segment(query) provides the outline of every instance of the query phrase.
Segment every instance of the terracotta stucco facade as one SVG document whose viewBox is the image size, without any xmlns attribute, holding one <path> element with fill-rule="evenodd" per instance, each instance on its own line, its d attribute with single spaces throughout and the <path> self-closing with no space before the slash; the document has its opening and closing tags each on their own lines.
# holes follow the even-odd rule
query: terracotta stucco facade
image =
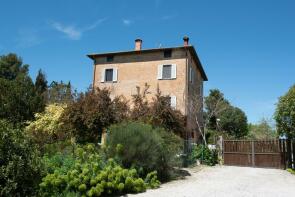
<svg viewBox="0 0 295 197">
<path fill-rule="evenodd" d="M 88 55 L 94 60 L 94 64 L 93 87 L 108 88 L 111 90 L 111 97 L 122 95 L 127 99 L 131 100 L 133 95 L 137 92 L 136 87 L 144 88 L 145 84 L 150 85 L 149 90 L 150 94 L 147 95 L 148 100 L 151 100 L 156 93 L 158 86 L 163 95 L 175 96 L 176 100 L 176 109 L 181 111 L 185 115 L 187 116 L 187 137 L 196 141 L 200 135 L 199 136 L 198 128 L 202 128 L 203 123 L 202 116 L 203 82 L 206 79 L 200 70 L 199 62 L 196 61 L 196 58 L 189 48 L 185 47 L 170 48 L 172 57 L 164 57 L 164 51 L 167 49 L 143 50 L 137 50 L 133 52 L 122 52 L 93 55 Z M 172 79 L 159 79 L 158 75 L 159 69 L 159 65 L 171 65 L 175 65 L 176 76 Z M 104 79 L 104 73 L 106 69 L 116 69 L 116 81 L 106 82 Z M 201 127 L 196 124 L 196 116 L 198 117 L 198 121 Z M 107 57 L 112 56 L 112 60 L 108 62 Z"/>
</svg>

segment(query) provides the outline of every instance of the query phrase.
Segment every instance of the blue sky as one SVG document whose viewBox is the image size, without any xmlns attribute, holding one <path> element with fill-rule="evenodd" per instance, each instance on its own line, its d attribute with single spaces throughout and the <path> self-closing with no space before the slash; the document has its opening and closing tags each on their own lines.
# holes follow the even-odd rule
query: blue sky
<svg viewBox="0 0 295 197">
<path fill-rule="evenodd" d="M 126 50 L 132 50 L 134 46 L 134 39 L 139 37 L 143 39 L 143 48 L 154 48 L 160 45 L 164 47 L 182 45 L 182 37 L 187 34 L 190 38 L 190 43 L 195 46 L 209 79 L 205 86 L 205 95 L 211 87 L 220 89 L 231 102 L 245 111 L 250 122 L 258 122 L 262 117 L 271 118 L 273 114 L 278 97 L 285 93 L 291 85 L 295 83 L 295 1 L 289 0 L 225 0 L 221 1 L 217 0 L 190 0 L 173 1 L 169 0 L 152 0 L 148 1 L 130 0 L 51 0 L 44 1 L 36 0 L 1 0 L 0 25 L 0 54 L 16 53 L 22 57 L 24 62 L 30 65 L 30 73 L 34 79 L 39 68 L 45 71 L 49 81 L 56 80 L 70 81 L 80 91 L 86 90 L 92 79 L 92 61 L 86 57 L 87 53 Z"/>
</svg>

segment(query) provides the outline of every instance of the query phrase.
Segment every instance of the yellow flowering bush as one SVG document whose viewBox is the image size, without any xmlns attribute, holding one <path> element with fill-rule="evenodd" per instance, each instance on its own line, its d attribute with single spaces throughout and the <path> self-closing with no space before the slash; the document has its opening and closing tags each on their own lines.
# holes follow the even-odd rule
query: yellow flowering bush
<svg viewBox="0 0 295 197">
<path fill-rule="evenodd" d="M 66 107 L 66 105 L 56 104 L 51 104 L 46 107 L 44 112 L 35 114 L 35 121 L 29 122 L 29 124 L 26 128 L 27 133 L 40 145 L 42 146 L 48 143 L 56 142 L 56 140 L 64 140 L 68 135 L 69 134 L 62 129 L 63 124 L 61 120 L 61 116 L 63 112 Z"/>
</svg>

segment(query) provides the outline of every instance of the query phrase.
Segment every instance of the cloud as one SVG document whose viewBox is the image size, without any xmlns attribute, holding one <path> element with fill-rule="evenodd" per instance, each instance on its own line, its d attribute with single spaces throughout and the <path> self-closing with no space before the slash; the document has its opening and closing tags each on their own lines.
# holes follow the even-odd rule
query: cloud
<svg viewBox="0 0 295 197">
<path fill-rule="evenodd" d="M 102 18 L 100 19 L 99 19 L 92 24 L 88 26 L 86 26 L 83 30 L 82 28 L 82 32 L 90 31 L 90 30 L 94 29 L 99 25 L 108 19 L 106 18 Z"/>
<path fill-rule="evenodd" d="M 66 35 L 66 37 L 67 37 L 72 40 L 80 40 L 83 34 L 84 33 L 86 32 L 94 29 L 99 25 L 106 20 L 106 18 L 102 18 L 94 22 L 94 23 L 82 28 L 79 28 L 74 25 L 65 25 L 59 22 L 51 22 L 51 26 L 56 30 Z"/>
<path fill-rule="evenodd" d="M 27 48 L 30 47 L 35 46 L 41 43 L 41 37 L 39 35 L 39 31 L 38 33 L 37 29 L 31 28 L 22 28 L 18 30 L 18 35 L 16 39 L 16 43 L 17 47 L 23 48 Z"/>
<path fill-rule="evenodd" d="M 123 24 L 127 26 L 130 26 L 132 22 L 131 20 L 127 19 L 122 19 Z"/>
<path fill-rule="evenodd" d="M 53 22 L 52 25 L 52 27 L 58 31 L 63 33 L 69 38 L 73 40 L 79 40 L 81 38 L 82 32 L 82 31 L 77 29 L 75 26 L 68 25 L 64 25 L 58 22 Z"/>
</svg>

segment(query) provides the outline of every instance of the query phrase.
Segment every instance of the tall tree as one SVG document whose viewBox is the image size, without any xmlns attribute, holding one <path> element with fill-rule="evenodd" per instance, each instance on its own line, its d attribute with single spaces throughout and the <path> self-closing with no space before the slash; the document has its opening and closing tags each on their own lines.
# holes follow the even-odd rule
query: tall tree
<svg viewBox="0 0 295 197">
<path fill-rule="evenodd" d="M 209 94 L 205 99 L 205 115 L 208 122 L 206 126 L 207 126 L 207 128 L 215 130 L 218 130 L 217 120 L 219 119 L 221 115 L 230 105 L 229 101 L 224 98 L 224 94 L 222 93 L 217 89 L 212 89 Z"/>
<path fill-rule="evenodd" d="M 236 138 L 240 138 L 246 136 L 248 133 L 248 127 L 247 118 L 245 114 L 241 109 L 237 107 L 230 106 L 222 112 L 220 116 L 220 120 L 218 124 L 220 124 L 220 128 L 227 134 Z"/>
<path fill-rule="evenodd" d="M 44 72 L 40 69 L 38 72 L 35 82 L 36 96 L 36 101 L 37 105 L 36 108 L 37 112 L 41 112 L 44 111 L 46 103 L 46 99 L 47 83 L 46 76 Z"/>
<path fill-rule="evenodd" d="M 0 56 L 0 78 L 3 78 L 9 80 L 14 80 L 20 75 L 28 75 L 28 71 L 29 65 L 23 65 L 22 63 L 22 59 L 15 54 L 11 53 L 9 54 Z"/>
<path fill-rule="evenodd" d="M 285 95 L 279 98 L 279 102 L 278 102 L 276 110 L 275 115 L 276 124 L 278 132 L 281 135 L 286 135 L 288 138 L 293 139 L 295 138 L 295 85 L 293 85 Z"/>
<path fill-rule="evenodd" d="M 205 111 L 204 116 L 204 132 L 202 133 L 203 141 L 206 143 L 208 136 L 209 130 L 213 130 L 214 133 L 221 132 L 227 135 L 237 138 L 243 137 L 243 136 L 247 135 L 248 131 L 247 118 L 244 112 L 240 109 L 231 105 L 229 101 L 225 99 L 223 93 L 216 89 L 211 89 L 209 94 L 204 100 L 204 107 Z M 198 117 L 196 120 L 199 126 Z M 201 130 L 201 128 L 198 129 Z"/>
<path fill-rule="evenodd" d="M 14 123 L 26 122 L 24 121 L 34 119 L 34 113 L 38 110 L 39 102 L 36 98 L 37 95 L 35 89 L 34 84 L 31 78 L 28 73 L 29 65 L 23 65 L 21 58 L 14 54 L 7 54 L 9 55 L 0 56 L 0 111 L 0 118 L 6 119 Z"/>
<path fill-rule="evenodd" d="M 54 103 L 63 103 L 67 104 L 70 103 L 76 98 L 77 94 L 75 90 L 73 90 L 73 88 L 70 82 L 67 83 L 67 84 L 62 81 L 60 83 L 55 81 L 53 81 L 48 88 L 47 93 L 47 103 L 51 104 Z"/>
<path fill-rule="evenodd" d="M 43 94 L 47 89 L 47 82 L 48 84 L 45 73 L 40 69 L 38 72 L 35 82 L 35 86 L 37 91 L 41 94 Z"/>
<path fill-rule="evenodd" d="M 218 123 L 217 121 L 222 112 L 227 109 L 230 105 L 229 103 L 224 97 L 223 93 L 222 93 L 217 89 L 211 89 L 208 96 L 203 100 L 202 96 L 200 95 L 195 95 L 193 98 L 196 104 L 191 109 L 193 114 L 195 114 L 195 118 L 196 122 L 204 143 L 207 144 L 207 140 L 209 133 L 208 131 L 213 129 L 214 130 L 220 130 L 220 128 L 218 128 Z M 204 117 L 201 116 L 204 114 Z"/>
</svg>

